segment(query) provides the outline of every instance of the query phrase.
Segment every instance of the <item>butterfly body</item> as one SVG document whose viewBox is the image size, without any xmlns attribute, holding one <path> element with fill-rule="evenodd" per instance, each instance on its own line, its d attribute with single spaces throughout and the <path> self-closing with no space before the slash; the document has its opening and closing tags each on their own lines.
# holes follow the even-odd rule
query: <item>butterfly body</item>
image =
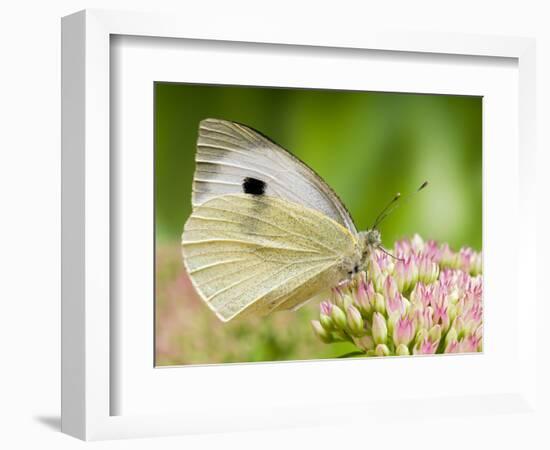
<svg viewBox="0 0 550 450">
<path fill-rule="evenodd" d="M 358 233 L 349 212 L 331 188 L 309 167 L 286 151 L 255 131 L 243 125 L 216 119 L 206 119 L 200 123 L 192 201 L 194 210 L 185 225 L 181 241 L 184 264 L 195 288 L 201 297 L 222 321 L 253 314 L 262 315 L 281 310 L 296 309 L 364 268 L 369 253 L 380 244 L 380 233 L 375 229 Z"/>
</svg>

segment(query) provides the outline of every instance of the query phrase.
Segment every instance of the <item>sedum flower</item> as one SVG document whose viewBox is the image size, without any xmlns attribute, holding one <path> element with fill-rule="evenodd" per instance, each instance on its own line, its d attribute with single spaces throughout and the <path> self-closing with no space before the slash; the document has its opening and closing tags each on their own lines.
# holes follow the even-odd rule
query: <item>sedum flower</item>
<svg viewBox="0 0 550 450">
<path fill-rule="evenodd" d="M 392 277 L 396 282 L 400 292 L 408 290 L 417 282 L 419 275 L 419 268 L 418 268 L 415 260 L 411 257 L 406 257 L 408 258 L 401 259 L 395 263 L 394 272 Z"/>
<path fill-rule="evenodd" d="M 409 349 L 407 345 L 403 344 L 399 344 L 396 349 L 395 355 L 402 356 L 409 355 Z"/>
<path fill-rule="evenodd" d="M 376 356 L 386 356 L 390 355 L 390 351 L 387 345 L 383 344 L 378 344 L 374 352 Z"/>
<path fill-rule="evenodd" d="M 399 260 L 394 260 L 384 252 L 376 251 L 367 260 L 367 270 L 356 275 L 353 279 L 334 288 L 330 299 L 321 303 L 319 321 L 312 321 L 313 332 L 325 343 L 347 341 L 352 343 L 367 356 L 409 355 L 447 353 L 482 352 L 483 329 L 482 324 L 482 255 L 465 246 L 455 253 L 447 244 L 439 244 L 435 241 L 425 241 L 416 234 L 412 239 L 404 239 L 395 243 L 393 253 Z"/>
<path fill-rule="evenodd" d="M 334 324 L 331 316 L 333 307 L 332 303 L 328 302 L 322 302 L 320 305 L 320 318 L 319 322 L 326 330 L 330 330 L 334 328 Z"/>
<path fill-rule="evenodd" d="M 374 312 L 372 320 L 372 334 L 375 344 L 382 344 L 386 342 L 388 331 L 385 318 L 378 312 Z"/>
<path fill-rule="evenodd" d="M 319 321 L 313 320 L 311 322 L 314 332 L 323 342 L 328 343 L 333 342 L 330 332 L 329 332 L 323 327 Z"/>
<path fill-rule="evenodd" d="M 402 316 L 404 317 L 399 317 L 394 327 L 393 334 L 393 340 L 396 347 L 403 345 L 407 346 L 411 341 L 415 334 L 415 325 L 413 319 L 407 316 Z"/>
<path fill-rule="evenodd" d="M 331 318 L 335 325 L 339 328 L 343 330 L 343 329 L 347 328 L 347 319 L 345 314 L 340 307 L 336 305 L 332 305 L 331 312 Z"/>
<path fill-rule="evenodd" d="M 360 336 L 363 334 L 364 329 L 363 324 L 363 320 L 361 314 L 357 308 L 351 303 L 347 308 L 346 313 L 346 317 L 348 326 L 350 331 L 353 335 Z"/>
</svg>

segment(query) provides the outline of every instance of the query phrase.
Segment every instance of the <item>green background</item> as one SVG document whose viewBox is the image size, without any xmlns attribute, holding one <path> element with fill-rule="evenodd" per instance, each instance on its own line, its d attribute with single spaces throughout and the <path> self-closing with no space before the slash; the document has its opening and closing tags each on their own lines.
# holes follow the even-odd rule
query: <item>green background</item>
<svg viewBox="0 0 550 450">
<path fill-rule="evenodd" d="M 481 251 L 482 235 L 482 99 L 477 97 L 414 94 L 155 83 L 155 203 L 157 255 L 156 268 L 157 364 L 176 364 L 320 358 L 335 356 L 345 350 L 336 345 L 321 344 L 313 337 L 308 321 L 317 317 L 316 304 L 295 313 L 281 313 L 266 319 L 220 325 L 210 311 L 190 292 L 180 259 L 179 244 L 184 223 L 191 211 L 191 190 L 198 122 L 208 117 L 240 122 L 258 130 L 306 162 L 336 191 L 351 213 L 359 230 L 367 229 L 384 205 L 398 192 L 405 194 L 413 191 L 425 180 L 429 180 L 429 187 L 400 206 L 380 227 L 385 246 L 391 248 L 396 239 L 418 233 L 425 238 L 448 242 L 454 250 L 466 245 Z"/>
</svg>

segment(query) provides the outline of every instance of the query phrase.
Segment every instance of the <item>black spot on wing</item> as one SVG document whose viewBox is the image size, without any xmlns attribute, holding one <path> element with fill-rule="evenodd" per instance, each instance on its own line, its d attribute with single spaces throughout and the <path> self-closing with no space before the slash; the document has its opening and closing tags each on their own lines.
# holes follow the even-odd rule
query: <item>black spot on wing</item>
<svg viewBox="0 0 550 450">
<path fill-rule="evenodd" d="M 247 194 L 257 195 L 261 195 L 265 194 L 266 184 L 264 181 L 254 178 L 250 177 L 245 177 L 242 184 L 243 192 Z"/>
</svg>

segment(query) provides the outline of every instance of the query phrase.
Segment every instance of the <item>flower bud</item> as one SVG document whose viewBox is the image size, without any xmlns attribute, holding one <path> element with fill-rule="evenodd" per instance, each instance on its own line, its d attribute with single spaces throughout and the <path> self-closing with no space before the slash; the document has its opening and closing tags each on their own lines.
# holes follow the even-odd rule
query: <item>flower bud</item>
<svg viewBox="0 0 550 450">
<path fill-rule="evenodd" d="M 397 321 L 401 316 L 402 315 L 398 312 L 393 312 L 387 317 L 386 322 L 387 329 L 388 333 L 388 336 L 392 337 L 395 324 Z"/>
<path fill-rule="evenodd" d="M 442 332 L 446 331 L 449 327 L 451 322 L 449 316 L 447 312 L 442 316 L 441 317 L 441 324 Z"/>
<path fill-rule="evenodd" d="M 470 268 L 470 272 L 474 277 L 482 272 L 482 257 L 481 253 L 475 253 L 472 259 L 472 262 Z"/>
<path fill-rule="evenodd" d="M 323 327 L 327 330 L 331 330 L 334 326 L 333 322 L 331 318 L 332 309 L 333 305 L 330 302 L 324 301 L 320 303 L 320 322 Z"/>
<path fill-rule="evenodd" d="M 343 296 L 343 305 L 342 309 L 345 310 L 349 307 L 348 306 L 352 305 L 353 301 L 351 294 L 347 293 Z"/>
<path fill-rule="evenodd" d="M 374 349 L 374 342 L 371 336 L 367 335 L 365 335 L 361 337 L 353 337 L 353 340 L 356 346 L 362 350 L 366 352 Z"/>
<path fill-rule="evenodd" d="M 455 329 L 454 327 L 451 327 L 447 333 L 446 337 L 445 338 L 445 344 L 447 345 L 452 341 L 457 341 L 458 339 L 458 334 Z"/>
<path fill-rule="evenodd" d="M 463 318 L 459 315 L 455 320 L 453 326 L 454 327 L 456 331 L 458 336 L 457 339 L 460 340 L 464 336 L 465 332 L 465 326 Z"/>
<path fill-rule="evenodd" d="M 367 292 L 367 284 L 360 280 L 357 287 L 357 292 L 355 298 L 357 306 L 366 314 L 370 313 L 371 306 Z"/>
<path fill-rule="evenodd" d="M 383 284 L 383 294 L 384 294 L 386 298 L 391 298 L 395 297 L 400 294 L 396 283 L 393 277 L 388 275 L 385 279 L 385 280 Z"/>
<path fill-rule="evenodd" d="M 468 335 L 473 334 L 474 332 L 477 327 L 478 323 L 475 319 L 471 318 L 468 318 L 470 319 L 464 321 L 464 327 L 463 329 L 465 334 Z"/>
<path fill-rule="evenodd" d="M 409 295 L 409 298 L 412 304 L 417 304 L 421 303 L 422 290 L 423 286 L 421 283 L 417 283 Z"/>
<path fill-rule="evenodd" d="M 438 323 L 443 317 L 447 316 L 447 306 L 445 301 L 441 301 L 441 303 L 438 303 L 434 304 L 433 311 L 433 319 L 435 323 Z"/>
<path fill-rule="evenodd" d="M 389 348 L 384 344 L 378 344 L 376 347 L 375 352 L 376 356 L 388 356 L 390 353 Z"/>
<path fill-rule="evenodd" d="M 396 281 L 399 292 L 404 292 L 407 285 L 407 278 L 405 266 L 405 260 L 400 260 L 395 264 L 393 276 Z"/>
<path fill-rule="evenodd" d="M 440 340 L 441 336 L 441 327 L 439 324 L 435 325 L 430 329 L 428 333 L 428 337 L 431 342 L 437 342 Z"/>
<path fill-rule="evenodd" d="M 330 316 L 330 315 L 332 311 L 333 304 L 331 302 L 327 301 L 322 301 L 319 306 L 320 310 L 320 313 L 325 315 Z"/>
<path fill-rule="evenodd" d="M 407 346 L 403 344 L 401 344 L 397 346 L 396 351 L 396 355 L 401 356 L 408 355 L 410 354 L 409 350 Z"/>
<path fill-rule="evenodd" d="M 413 250 L 417 253 L 419 253 L 423 250 L 424 246 L 424 242 L 422 238 L 417 234 L 415 232 L 415 234 L 411 240 L 411 246 Z"/>
<path fill-rule="evenodd" d="M 415 344 L 415 345 L 419 345 L 421 343 L 426 339 L 427 339 L 428 333 L 426 329 L 424 328 L 417 330 L 417 332 L 414 340 Z"/>
<path fill-rule="evenodd" d="M 450 340 L 447 344 L 444 350 L 444 353 L 458 353 L 460 349 L 459 344 L 460 343 L 456 340 Z"/>
<path fill-rule="evenodd" d="M 483 324 L 481 324 L 475 329 L 474 334 L 479 340 L 482 340 L 483 336 Z"/>
<path fill-rule="evenodd" d="M 379 293 L 382 289 L 384 281 L 384 277 L 380 268 L 377 262 L 371 257 L 368 262 L 368 275 L 372 281 L 375 289 Z"/>
<path fill-rule="evenodd" d="M 323 314 L 320 314 L 319 320 L 322 326 L 327 330 L 332 330 L 334 327 L 334 325 L 331 317 L 327 315 Z"/>
<path fill-rule="evenodd" d="M 420 259 L 418 267 L 418 279 L 425 284 L 429 284 L 433 282 L 438 279 L 439 273 L 439 266 L 428 258 L 424 257 Z"/>
<path fill-rule="evenodd" d="M 379 313 L 383 314 L 386 310 L 385 304 L 385 300 L 382 294 L 376 292 L 375 297 L 374 310 Z"/>
<path fill-rule="evenodd" d="M 396 281 L 398 289 L 401 293 L 409 290 L 417 282 L 418 278 L 418 269 L 413 257 L 408 257 L 408 258 L 399 260 L 395 265 L 394 271 L 393 275 Z"/>
<path fill-rule="evenodd" d="M 437 351 L 438 343 L 436 342 L 432 342 L 429 338 L 425 338 L 420 341 L 417 341 L 413 349 L 413 354 L 433 354 Z"/>
<path fill-rule="evenodd" d="M 473 352 L 480 351 L 479 349 L 479 345 L 481 342 L 481 340 L 477 338 L 473 335 L 464 338 L 460 343 L 460 351 L 463 352 Z"/>
<path fill-rule="evenodd" d="M 433 307 L 429 306 L 424 309 L 423 316 L 423 326 L 427 329 L 431 328 L 433 324 L 434 320 L 434 312 Z"/>
<path fill-rule="evenodd" d="M 454 269 L 460 269 L 461 263 L 461 259 L 459 254 L 457 252 L 455 255 L 454 253 L 451 263 L 451 268 Z"/>
<path fill-rule="evenodd" d="M 338 327 L 342 329 L 346 329 L 347 321 L 346 316 L 340 307 L 333 305 L 331 315 L 332 320 L 334 324 Z"/>
<path fill-rule="evenodd" d="M 413 305 L 410 310 L 408 314 L 410 318 L 412 318 L 415 328 L 415 329 L 419 330 L 419 329 L 423 328 L 424 324 L 423 315 L 423 310 L 417 305 Z"/>
<path fill-rule="evenodd" d="M 458 291 L 456 288 L 452 290 L 451 293 L 447 295 L 447 302 L 450 304 L 456 304 L 460 296 Z"/>
<path fill-rule="evenodd" d="M 373 305 L 374 305 L 375 301 L 375 295 L 376 293 L 373 282 L 369 280 L 366 284 L 366 294 L 370 304 Z"/>
<path fill-rule="evenodd" d="M 332 289 L 331 294 L 331 303 L 341 308 L 343 307 L 343 297 L 344 295 L 342 290 L 341 287 L 336 287 Z"/>
<path fill-rule="evenodd" d="M 440 249 L 440 257 L 439 262 L 440 266 L 445 267 L 450 267 L 452 264 L 453 259 L 454 255 L 449 246 L 447 243 L 443 243 Z"/>
<path fill-rule="evenodd" d="M 474 253 L 472 249 L 462 247 L 464 248 L 461 248 L 458 254 L 459 260 L 459 268 L 465 272 L 469 272 L 473 261 L 474 255 Z"/>
<path fill-rule="evenodd" d="M 373 255 L 379 267 L 381 272 L 385 275 L 389 273 L 388 269 L 391 262 L 391 260 L 389 256 L 383 252 L 379 251 L 375 251 Z"/>
<path fill-rule="evenodd" d="M 356 336 L 360 336 L 364 333 L 363 322 L 362 316 L 356 307 L 352 305 L 349 305 L 346 310 L 347 325 L 352 334 Z"/>
<path fill-rule="evenodd" d="M 402 306 L 403 310 L 403 313 L 408 313 L 411 307 L 411 302 L 406 298 L 402 296 L 401 299 Z"/>
<path fill-rule="evenodd" d="M 380 313 L 376 312 L 373 314 L 372 325 L 372 333 L 375 344 L 382 344 L 386 342 L 387 336 L 387 327 L 386 322 L 383 316 Z"/>
<path fill-rule="evenodd" d="M 314 332 L 322 342 L 327 343 L 333 342 L 330 333 L 324 328 L 323 327 L 319 321 L 313 320 L 311 322 Z"/>
<path fill-rule="evenodd" d="M 414 325 L 413 320 L 406 317 L 400 317 L 397 321 L 394 327 L 393 332 L 393 339 L 396 346 L 402 344 L 406 346 L 410 343 L 414 336 Z"/>
<path fill-rule="evenodd" d="M 457 315 L 458 310 L 455 304 L 450 304 L 447 309 L 447 314 L 449 322 L 452 323 L 456 317 Z"/>
<path fill-rule="evenodd" d="M 390 314 L 397 312 L 397 313 L 401 314 L 405 312 L 405 306 L 402 300 L 402 296 L 399 292 L 395 292 L 397 293 L 392 297 L 386 296 L 385 301 L 386 311 Z"/>
<path fill-rule="evenodd" d="M 445 353 L 457 353 L 459 349 L 458 338 L 458 334 L 454 328 L 455 327 L 451 327 L 447 333 L 447 336 L 445 336 Z"/>
</svg>

